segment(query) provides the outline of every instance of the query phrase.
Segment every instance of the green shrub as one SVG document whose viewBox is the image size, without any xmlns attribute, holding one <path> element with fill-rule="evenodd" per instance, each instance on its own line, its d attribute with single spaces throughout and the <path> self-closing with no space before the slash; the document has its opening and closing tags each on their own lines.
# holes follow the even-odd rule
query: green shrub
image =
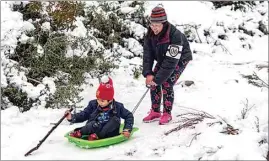
<svg viewBox="0 0 269 161">
<path fill-rule="evenodd" d="M 142 72 L 142 67 L 137 67 L 133 68 L 133 71 L 134 79 L 137 79 L 141 76 Z"/>
<path fill-rule="evenodd" d="M 35 21 L 36 19 L 40 19 L 42 16 L 40 12 L 42 11 L 42 3 L 38 1 L 30 1 L 29 3 L 24 6 L 26 7 L 23 7 L 23 2 L 20 3 L 20 5 L 14 4 L 13 5 L 13 11 L 17 11 L 22 13 L 23 15 L 23 20 L 26 21 L 30 19 L 31 19 Z"/>
<path fill-rule="evenodd" d="M 84 74 L 87 73 L 94 77 L 99 77 L 104 74 L 109 74 L 111 70 L 119 66 L 115 64 L 120 55 L 113 47 L 113 43 L 117 43 L 124 46 L 123 38 L 128 38 L 133 36 L 122 18 L 117 11 L 120 7 L 120 2 L 99 2 L 99 9 L 101 8 L 103 12 L 97 12 L 97 7 L 93 6 L 86 8 L 84 2 L 68 1 L 60 1 L 56 2 L 52 1 L 47 2 L 35 1 L 30 1 L 25 7 L 22 4 L 13 6 L 13 10 L 21 12 L 24 20 L 32 19 L 35 27 L 34 31 L 28 31 L 24 34 L 35 39 L 26 43 L 18 42 L 15 50 L 13 54 L 8 55 L 8 58 L 18 62 L 18 70 L 22 67 L 26 69 L 26 73 L 27 81 L 35 86 L 41 83 L 44 77 L 51 77 L 55 79 L 56 90 L 54 94 L 50 93 L 50 89 L 46 85 L 46 92 L 40 92 L 47 95 L 45 108 L 60 108 L 76 104 L 81 101 L 79 94 L 81 91 L 80 87 L 85 81 Z M 12 103 L 23 109 L 23 111 L 29 110 L 33 105 L 34 100 L 27 98 L 27 94 L 23 92 L 19 89 L 9 86 L 3 90 L 5 94 L 0 99 L 4 101 L 6 97 Z M 92 32 L 93 36 L 87 33 L 85 38 L 80 37 L 66 36 L 64 32 L 75 28 L 74 22 L 77 16 L 85 16 L 84 24 L 88 32 Z M 70 57 L 65 56 L 70 46 L 73 51 L 78 49 L 85 53 L 84 56 L 80 56 L 76 53 Z M 97 49 L 91 48 L 90 40 L 97 41 L 104 46 Z M 43 30 L 41 26 L 45 21 L 50 23 L 50 30 Z M 142 16 L 143 8 L 133 14 L 133 18 L 137 18 L 137 15 Z M 138 78 L 140 74 L 139 69 L 135 69 L 135 77 Z M 130 6 L 135 6 L 144 3 L 135 1 Z M 107 58 L 105 52 L 109 51 L 113 54 Z M 44 52 L 38 52 L 38 48 L 42 48 Z M 16 94 L 21 96 L 15 96 Z"/>
<path fill-rule="evenodd" d="M 14 105 L 20 107 L 20 111 L 23 112 L 28 111 L 32 106 L 32 104 L 37 100 L 32 100 L 32 99 L 27 97 L 27 93 L 23 92 L 22 90 L 15 87 L 13 87 L 9 84 L 6 88 L 1 87 L 1 101 L 5 99 L 6 98 Z"/>
<path fill-rule="evenodd" d="M 45 108 L 65 108 L 73 105 L 76 105 L 76 107 L 79 107 L 76 104 L 80 102 L 83 99 L 79 96 L 79 92 L 83 91 L 76 86 L 72 85 L 74 84 L 61 85 L 59 85 L 63 83 L 61 82 L 56 82 L 57 89 L 54 95 L 49 95 L 48 99 L 46 100 L 47 102 L 45 106 Z"/>
<path fill-rule="evenodd" d="M 48 14 L 52 19 L 51 25 L 54 31 L 59 30 L 63 30 L 67 29 L 67 32 L 69 29 L 73 30 L 76 26 L 73 24 L 76 19 L 76 16 L 84 16 L 84 14 L 85 14 L 83 9 L 85 4 L 83 2 L 73 1 L 50 1 L 48 6 L 46 8 L 46 12 L 47 10 Z"/>
</svg>

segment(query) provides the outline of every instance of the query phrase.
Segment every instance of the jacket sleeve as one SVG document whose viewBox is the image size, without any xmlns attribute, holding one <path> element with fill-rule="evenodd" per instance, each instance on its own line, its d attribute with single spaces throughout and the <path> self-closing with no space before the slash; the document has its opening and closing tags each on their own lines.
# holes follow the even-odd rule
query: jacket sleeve
<svg viewBox="0 0 269 161">
<path fill-rule="evenodd" d="M 153 55 L 153 53 L 151 47 L 150 40 L 147 36 L 144 38 L 143 53 L 144 51 L 143 56 L 143 67 L 142 74 L 145 78 L 148 75 L 153 75 L 153 73 L 152 69 L 154 60 Z"/>
<path fill-rule="evenodd" d="M 182 52 L 188 52 L 189 50 L 189 45 L 187 40 L 183 34 L 179 32 L 173 36 L 173 37 L 165 55 L 165 57 L 161 65 L 160 66 L 160 70 L 157 72 L 153 81 L 158 85 L 160 85 L 164 83 L 171 75 L 175 69 L 177 65 L 181 59 L 181 57 L 184 53 Z"/>
<path fill-rule="evenodd" d="M 192 51 L 191 51 L 189 43 L 185 35 L 182 34 L 184 44 L 183 47 L 182 54 L 180 60 L 187 60 L 185 59 L 189 60 L 192 60 Z"/>
<path fill-rule="evenodd" d="M 123 104 L 121 104 L 120 109 L 120 117 L 125 120 L 124 123 L 124 125 L 123 130 L 127 130 L 131 132 L 133 128 L 134 118 L 132 113 L 123 106 Z"/>
<path fill-rule="evenodd" d="M 93 111 L 92 103 L 90 101 L 88 105 L 83 111 L 82 111 L 78 113 L 74 114 L 72 114 L 71 119 L 72 120 L 68 120 L 70 121 L 68 122 L 77 123 L 83 122 L 89 119 L 90 115 Z"/>
</svg>

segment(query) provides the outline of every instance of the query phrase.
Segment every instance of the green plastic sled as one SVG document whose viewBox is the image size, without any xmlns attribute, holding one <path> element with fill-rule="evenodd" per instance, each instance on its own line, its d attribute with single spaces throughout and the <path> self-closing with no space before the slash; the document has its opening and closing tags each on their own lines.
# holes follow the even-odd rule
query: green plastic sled
<svg viewBox="0 0 269 161">
<path fill-rule="evenodd" d="M 71 131 L 67 133 L 63 136 L 67 138 L 69 142 L 73 143 L 77 146 L 81 148 L 89 149 L 94 148 L 104 147 L 109 146 L 111 145 L 120 143 L 128 140 L 128 138 L 126 138 L 121 134 L 117 136 L 107 138 L 98 140 L 90 141 L 87 140 L 88 135 L 83 135 L 82 138 L 78 138 L 72 137 L 69 135 L 72 131 Z M 134 132 L 138 131 L 140 129 L 136 127 L 133 127 L 133 129 L 131 133 L 130 139 Z M 122 132 L 123 128 L 123 124 L 121 124 L 120 128 L 120 132 Z"/>
</svg>

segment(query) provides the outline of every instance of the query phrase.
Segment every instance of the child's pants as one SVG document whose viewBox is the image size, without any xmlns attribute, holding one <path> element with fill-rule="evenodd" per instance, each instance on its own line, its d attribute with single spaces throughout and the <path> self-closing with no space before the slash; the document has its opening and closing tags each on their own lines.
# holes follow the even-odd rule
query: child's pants
<svg viewBox="0 0 269 161">
<path fill-rule="evenodd" d="M 164 107 L 163 112 L 165 112 L 171 114 L 171 112 L 174 100 L 174 92 L 173 87 L 180 76 L 183 72 L 188 63 L 188 60 L 187 62 L 181 63 L 180 64 L 176 66 L 176 68 L 172 74 L 162 85 L 156 86 L 152 86 L 151 89 L 151 93 L 150 91 L 151 97 L 152 107 L 153 111 L 158 112 L 160 112 L 160 109 L 162 96 L 163 94 L 163 105 Z M 155 66 L 154 71 L 155 76 L 156 74 L 160 68 L 159 66 Z"/>
<path fill-rule="evenodd" d="M 104 138 L 111 137 L 118 135 L 119 135 L 120 121 L 120 119 L 118 117 L 114 116 L 109 119 L 109 121 L 103 126 L 99 124 L 98 125 L 96 121 L 92 121 L 88 123 L 80 129 L 82 135 L 89 135 L 93 133 L 95 133 L 98 137 L 100 139 Z"/>
</svg>

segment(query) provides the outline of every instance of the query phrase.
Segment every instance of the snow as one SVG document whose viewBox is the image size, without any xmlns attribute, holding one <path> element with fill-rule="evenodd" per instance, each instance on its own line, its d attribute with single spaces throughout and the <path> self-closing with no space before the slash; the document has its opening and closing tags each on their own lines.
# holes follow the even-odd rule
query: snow
<svg viewBox="0 0 269 161">
<path fill-rule="evenodd" d="M 76 17 L 76 22 L 75 20 L 74 25 L 77 27 L 69 34 L 77 37 L 86 37 L 87 33 L 87 30 L 83 24 L 83 22 L 81 22 L 85 19 L 81 17 Z"/>
<path fill-rule="evenodd" d="M 134 12 L 135 10 L 135 8 L 131 7 L 122 7 L 121 9 L 120 7 L 120 11 L 125 14 L 130 14 Z"/>
<path fill-rule="evenodd" d="M 26 36 L 28 35 L 22 34 L 19 40 L 22 44 L 26 44 L 30 38 L 31 37 Z"/>
<path fill-rule="evenodd" d="M 35 29 L 34 25 L 32 23 L 27 21 L 23 21 L 23 28 L 22 26 L 23 31 L 31 31 Z"/>
<path fill-rule="evenodd" d="M 127 22 L 127 25 L 134 34 L 135 38 L 141 38 L 139 39 L 143 38 L 144 33 L 146 33 L 146 28 L 145 28 L 141 25 L 134 22 L 131 22 L 127 20 L 124 22 Z"/>
<path fill-rule="evenodd" d="M 143 47 L 140 45 L 139 44 L 139 43 L 136 39 L 132 38 L 125 39 L 124 37 L 123 41 L 124 41 L 126 45 L 125 45 L 127 49 L 128 49 L 132 52 L 133 52 L 135 56 L 137 56 L 142 55 L 143 51 Z"/>
<path fill-rule="evenodd" d="M 50 23 L 48 22 L 44 22 L 41 27 L 43 31 L 44 30 L 45 31 L 50 30 Z"/>
<path fill-rule="evenodd" d="M 38 44 L 37 47 L 37 51 L 40 55 L 40 56 L 44 54 L 44 50 L 41 45 Z"/>
<path fill-rule="evenodd" d="M 4 75 L 4 71 L 2 66 L 1 69 L 1 87 L 6 87 L 8 85 L 6 80 L 6 76 Z"/>
<path fill-rule="evenodd" d="M 88 150 L 78 148 L 71 144 L 63 137 L 65 133 L 77 127 L 84 125 L 84 123 L 70 125 L 65 119 L 40 147 L 29 156 L 24 158 L 25 153 L 37 145 L 52 127 L 51 123 L 56 123 L 63 115 L 67 108 L 57 109 L 44 109 L 45 95 L 40 96 L 40 92 L 44 90 L 47 84 L 49 88 L 49 92 L 53 94 L 57 90 L 53 78 L 44 78 L 41 85 L 35 87 L 28 82 L 24 72 L 11 68 L 11 71 L 6 70 L 5 66 L 12 66 L 15 62 L 8 61 L 5 56 L 5 52 L 9 47 L 12 51 L 16 46 L 19 37 L 26 42 L 27 38 L 22 33 L 34 29 L 30 22 L 23 21 L 20 13 L 10 11 L 10 2 L 1 2 L 1 48 L 6 49 L 1 51 L 1 87 L 7 86 L 7 76 L 10 82 L 22 88 L 32 98 L 38 98 L 42 103 L 22 114 L 17 107 L 13 106 L 1 111 L 1 148 L 2 152 L 1 159 L 37 160 L 44 159 L 60 160 L 64 159 L 81 160 L 89 159 L 96 160 L 106 160 L 111 159 L 116 160 L 147 159 L 166 160 L 170 159 L 177 160 L 251 160 L 264 160 L 268 150 L 268 143 L 258 145 L 261 140 L 268 140 L 268 88 L 259 88 L 248 83 L 247 79 L 242 78 L 241 74 L 247 75 L 255 72 L 268 83 L 268 69 L 257 70 L 256 65 L 263 64 L 268 64 L 268 35 L 259 37 L 256 33 L 253 37 L 238 32 L 234 33 L 227 31 L 228 40 L 222 40 L 221 43 L 225 45 L 232 54 L 228 54 L 219 46 L 212 46 L 215 43 L 207 44 L 203 35 L 203 30 L 211 27 L 215 39 L 219 33 L 224 33 L 223 27 L 215 25 L 219 22 L 223 22 L 224 27 L 237 27 L 248 19 L 254 19 L 245 23 L 245 27 L 256 32 L 257 22 L 261 20 L 268 24 L 268 3 L 259 4 L 254 10 L 246 13 L 230 11 L 229 7 L 224 7 L 217 10 L 212 10 L 213 6 L 210 2 L 188 1 L 163 1 L 162 3 L 166 9 L 169 21 L 175 24 L 202 24 L 198 31 L 203 43 L 190 43 L 191 49 L 198 52 L 193 54 L 194 60 L 190 62 L 180 78 L 178 84 L 174 86 L 175 98 L 172 114 L 174 122 L 180 119 L 177 115 L 187 112 L 192 112 L 192 109 L 204 111 L 214 116 L 216 119 L 207 119 L 195 125 L 194 129 L 186 128 L 165 137 L 164 133 L 177 126 L 178 122 L 161 126 L 156 122 L 146 124 L 141 122 L 150 108 L 150 96 L 148 92 L 135 113 L 135 125 L 139 129 L 129 141 L 108 147 Z M 115 99 L 123 104 L 131 112 L 146 90 L 144 78 L 134 79 L 132 75 L 133 66 L 142 65 L 142 59 L 138 57 L 131 58 L 134 52 L 136 56 L 142 55 L 143 49 L 135 39 L 130 38 L 126 40 L 126 48 L 118 47 L 117 51 L 123 55 L 120 59 L 120 67 L 111 74 L 115 90 Z M 95 93 L 98 86 L 98 79 L 88 78 L 86 84 L 82 85 L 83 90 L 80 94 L 84 99 L 79 105 L 86 107 L 90 99 L 95 99 Z M 239 135 L 229 135 L 221 133 L 226 125 L 215 124 L 209 127 L 207 123 L 217 122 L 222 120 L 239 129 Z M 78 18 L 76 22 L 77 28 L 70 34 L 80 37 L 86 37 L 86 30 L 82 23 L 82 19 Z M 146 31 L 140 24 L 139 28 L 131 24 L 133 32 L 139 37 Z M 241 113 L 246 103 L 247 99 L 249 106 L 253 106 L 243 120 Z M 242 48 L 242 43 L 238 38 L 243 35 L 246 39 L 245 43 L 251 43 L 252 49 Z M 146 14 L 150 13 L 151 9 L 160 2 L 151 1 L 147 3 Z M 183 86 L 179 83 L 185 80 L 192 80 L 195 84 L 189 87 Z M 126 6 L 121 9 L 127 11 L 128 2 L 123 2 Z M 256 127 L 257 117 L 259 121 L 259 133 Z M 49 24 L 41 25 L 47 29 Z M 267 13 L 262 17 L 259 12 Z M 96 43 L 92 39 L 90 44 Z M 86 2 L 90 5 L 95 2 Z M 234 63 L 243 63 L 238 66 Z M 194 139 L 195 134 L 200 134 Z M 96 44 L 91 47 L 100 46 Z"/>
</svg>

